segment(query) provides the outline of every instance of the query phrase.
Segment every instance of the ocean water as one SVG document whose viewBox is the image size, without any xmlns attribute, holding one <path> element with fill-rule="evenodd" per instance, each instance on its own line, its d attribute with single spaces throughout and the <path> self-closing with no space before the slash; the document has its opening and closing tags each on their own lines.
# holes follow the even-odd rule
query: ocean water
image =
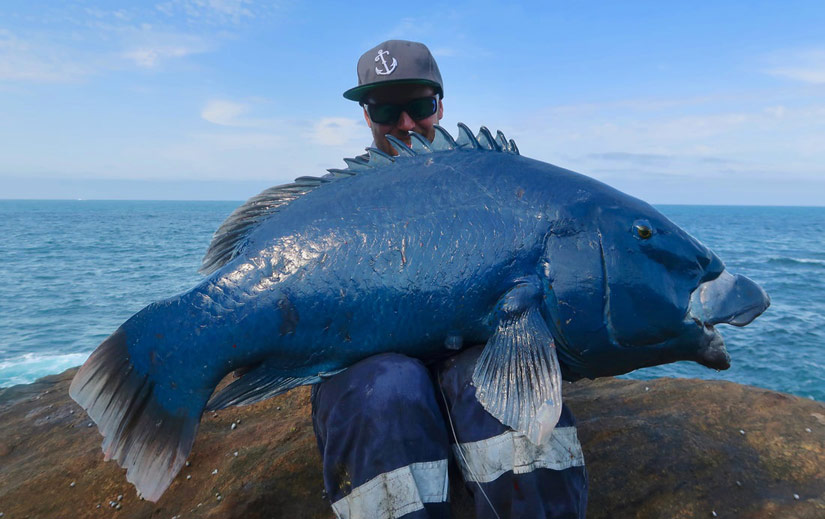
<svg viewBox="0 0 825 519">
<path fill-rule="evenodd" d="M 0 201 L 0 387 L 23 383 L 81 364 L 91 351 L 124 321 L 147 304 L 188 289 L 202 278 L 196 271 L 214 230 L 240 202 L 96 201 Z M 763 286 L 772 297 L 772 308 L 746 328 L 719 326 L 732 358 L 732 369 L 718 373 L 688 361 L 635 371 L 626 377 L 646 379 L 667 376 L 730 380 L 825 401 L 825 208 L 787 207 L 658 206 L 662 212 L 715 251 L 724 260 L 731 272 L 744 274 Z"/>
</svg>

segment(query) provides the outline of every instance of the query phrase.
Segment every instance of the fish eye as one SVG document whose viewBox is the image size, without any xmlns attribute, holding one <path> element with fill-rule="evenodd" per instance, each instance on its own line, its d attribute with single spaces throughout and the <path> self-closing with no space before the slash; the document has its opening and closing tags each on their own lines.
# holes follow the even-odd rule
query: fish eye
<svg viewBox="0 0 825 519">
<path fill-rule="evenodd" d="M 652 236 L 652 232 L 650 228 L 642 225 L 637 225 L 636 228 L 637 233 L 640 238 L 644 239 L 648 239 Z"/>
<path fill-rule="evenodd" d="M 653 234 L 653 230 L 649 222 L 645 220 L 637 220 L 633 225 L 633 230 L 637 238 L 644 240 L 650 239 Z"/>
</svg>

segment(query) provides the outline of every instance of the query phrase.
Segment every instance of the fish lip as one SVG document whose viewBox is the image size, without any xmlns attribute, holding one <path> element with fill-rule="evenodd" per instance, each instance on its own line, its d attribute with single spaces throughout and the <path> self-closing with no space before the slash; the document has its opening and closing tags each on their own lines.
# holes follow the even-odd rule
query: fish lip
<svg viewBox="0 0 825 519">
<path fill-rule="evenodd" d="M 723 337 L 715 327 L 709 324 L 704 324 L 694 318 L 697 325 L 702 327 L 704 332 L 702 339 L 703 345 L 698 351 L 695 361 L 706 367 L 717 370 L 726 370 L 730 368 L 730 356 L 727 350 Z"/>
<path fill-rule="evenodd" d="M 730 368 L 730 357 L 724 339 L 714 325 L 705 323 L 695 317 L 689 316 L 682 323 L 682 332 L 672 337 L 658 343 L 645 345 L 642 347 L 665 352 L 671 352 L 668 362 L 679 361 L 693 361 L 708 368 L 722 371 Z M 638 346 L 624 344 L 619 344 L 613 341 L 621 347 L 632 349 Z M 658 365 L 663 363 L 658 362 L 649 365 Z"/>
<path fill-rule="evenodd" d="M 694 319 L 706 325 L 714 325 L 722 323 L 740 327 L 748 325 L 770 306 L 770 297 L 760 286 L 746 277 L 738 274 L 732 275 L 726 270 L 720 273 L 717 277 L 699 284 L 693 291 L 690 296 L 688 308 L 688 315 Z"/>
</svg>

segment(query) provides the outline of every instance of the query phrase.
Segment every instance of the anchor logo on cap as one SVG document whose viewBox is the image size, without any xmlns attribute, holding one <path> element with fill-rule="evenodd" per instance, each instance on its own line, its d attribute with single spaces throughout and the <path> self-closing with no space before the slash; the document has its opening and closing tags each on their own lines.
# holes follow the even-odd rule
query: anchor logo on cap
<svg viewBox="0 0 825 519">
<path fill-rule="evenodd" d="M 391 64 L 388 65 L 386 61 L 384 55 L 389 56 L 389 51 L 379 50 L 377 55 L 374 61 L 376 62 L 380 61 L 384 69 L 380 69 L 377 65 L 375 68 L 376 74 L 381 75 L 389 75 L 396 69 L 397 65 L 397 61 L 393 56 L 392 59 Z"/>
</svg>

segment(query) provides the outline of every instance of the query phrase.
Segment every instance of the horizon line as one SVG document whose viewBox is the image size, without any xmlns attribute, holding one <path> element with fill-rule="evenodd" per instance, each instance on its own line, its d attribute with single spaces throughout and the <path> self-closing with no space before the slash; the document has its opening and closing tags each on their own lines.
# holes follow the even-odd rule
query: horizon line
<svg viewBox="0 0 825 519">
<path fill-rule="evenodd" d="M 110 198 L 0 198 L 0 202 L 24 201 L 37 202 L 70 202 L 74 201 L 81 202 L 168 202 L 172 203 L 187 202 L 238 202 L 243 203 L 251 197 L 245 199 L 156 199 Z M 702 203 L 680 203 L 658 202 L 646 202 L 652 205 L 657 205 L 701 207 L 767 207 L 804 208 L 825 208 L 825 204 L 819 205 L 757 204 L 742 204 L 734 203 L 724 204 Z"/>
</svg>

